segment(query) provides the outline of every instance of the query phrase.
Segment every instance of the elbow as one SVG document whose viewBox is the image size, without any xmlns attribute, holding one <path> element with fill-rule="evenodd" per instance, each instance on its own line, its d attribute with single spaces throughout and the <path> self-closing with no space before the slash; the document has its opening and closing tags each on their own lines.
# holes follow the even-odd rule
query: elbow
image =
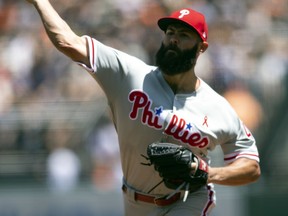
<svg viewBox="0 0 288 216">
<path fill-rule="evenodd" d="M 254 167 L 253 172 L 251 176 L 251 183 L 254 182 L 258 181 L 261 176 L 261 169 L 259 164 L 257 163 Z"/>
<path fill-rule="evenodd" d="M 53 41 L 52 42 L 57 49 L 59 51 L 65 55 L 73 60 L 74 60 L 73 56 L 74 50 L 73 46 L 69 43 L 68 43 L 64 40 L 59 40 L 61 39 Z"/>
<path fill-rule="evenodd" d="M 86 55 L 86 41 L 83 39 L 79 37 L 58 37 L 60 38 L 56 38 L 56 39 L 53 43 L 56 48 L 65 55 L 70 58 L 74 61 L 78 61 L 80 62 Z"/>
<path fill-rule="evenodd" d="M 73 42 L 72 44 L 72 39 L 71 35 L 68 34 L 64 32 L 58 32 L 54 31 L 52 32 L 47 32 L 48 35 L 52 43 L 58 50 L 62 52 L 67 52 L 65 51 L 71 49 Z"/>
<path fill-rule="evenodd" d="M 52 41 L 55 47 L 60 51 L 64 53 L 69 52 L 69 49 L 70 51 L 72 46 L 64 40 L 60 39 L 56 39 L 55 41 Z"/>
</svg>

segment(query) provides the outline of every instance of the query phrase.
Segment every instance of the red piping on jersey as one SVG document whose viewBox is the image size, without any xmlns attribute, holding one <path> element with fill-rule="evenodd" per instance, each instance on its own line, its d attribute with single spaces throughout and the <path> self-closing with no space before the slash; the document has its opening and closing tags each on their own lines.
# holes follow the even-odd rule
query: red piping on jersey
<svg viewBox="0 0 288 216">
<path fill-rule="evenodd" d="M 92 70 L 94 66 L 95 61 L 94 63 L 95 60 L 94 57 L 95 56 L 94 49 L 94 42 L 92 38 L 91 37 L 92 49 L 92 64 L 94 65 L 91 65 Z"/>
<path fill-rule="evenodd" d="M 211 186 L 207 185 L 208 193 L 208 201 L 205 208 L 204 209 L 201 216 L 207 216 L 208 213 L 210 208 L 211 208 L 214 202 L 213 201 L 214 192 L 211 188 Z"/>
<path fill-rule="evenodd" d="M 234 156 L 226 158 L 224 158 L 224 161 L 226 161 L 234 159 L 239 156 L 246 156 L 244 155 L 248 156 L 259 157 L 259 156 L 254 154 L 250 154 L 244 153 L 246 154 L 238 154 Z"/>
</svg>

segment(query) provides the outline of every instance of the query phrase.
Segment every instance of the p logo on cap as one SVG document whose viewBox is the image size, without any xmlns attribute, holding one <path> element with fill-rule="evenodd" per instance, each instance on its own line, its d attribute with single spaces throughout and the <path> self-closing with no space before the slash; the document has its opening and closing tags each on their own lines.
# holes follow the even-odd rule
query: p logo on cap
<svg viewBox="0 0 288 216">
<path fill-rule="evenodd" d="M 197 32 L 203 41 L 207 41 L 208 34 L 208 30 L 207 23 L 206 23 L 204 15 L 196 11 L 189 8 L 185 8 L 180 10 L 173 12 L 170 16 L 161 18 L 158 21 L 158 26 L 164 31 L 166 31 L 167 27 L 171 24 L 176 22 L 180 22 L 193 29 Z"/>
<path fill-rule="evenodd" d="M 179 19 L 182 19 L 184 16 L 189 14 L 190 13 L 189 10 L 184 9 L 180 11 L 181 16 L 180 14 Z"/>
</svg>

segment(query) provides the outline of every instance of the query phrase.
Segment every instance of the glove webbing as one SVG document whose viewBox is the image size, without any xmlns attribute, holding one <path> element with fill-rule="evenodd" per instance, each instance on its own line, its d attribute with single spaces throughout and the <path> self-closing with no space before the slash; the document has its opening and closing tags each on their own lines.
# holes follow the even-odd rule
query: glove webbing
<svg viewBox="0 0 288 216">
<path fill-rule="evenodd" d="M 173 192 L 168 195 L 165 199 L 169 199 L 178 192 L 185 186 L 185 190 L 183 200 L 183 202 L 185 202 L 188 196 L 189 192 L 190 183 L 188 182 L 184 182 L 176 188 Z M 154 190 L 156 188 L 162 183 L 165 181 L 163 180 L 162 180 L 154 186 L 147 192 L 148 194 Z M 146 166 L 150 166 L 153 164 L 151 163 L 145 163 L 141 162 L 141 164 Z M 150 159 L 146 156 L 142 154 L 140 155 L 145 158 L 147 160 L 148 160 Z"/>
</svg>

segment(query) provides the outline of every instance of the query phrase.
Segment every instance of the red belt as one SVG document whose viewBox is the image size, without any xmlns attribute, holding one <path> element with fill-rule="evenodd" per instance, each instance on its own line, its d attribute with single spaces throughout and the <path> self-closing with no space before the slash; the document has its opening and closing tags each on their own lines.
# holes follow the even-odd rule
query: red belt
<svg viewBox="0 0 288 216">
<path fill-rule="evenodd" d="M 154 196 L 152 196 L 141 194 L 135 191 L 134 196 L 135 201 L 140 201 L 154 204 L 158 206 L 167 206 L 172 204 L 179 200 L 181 196 L 181 193 L 179 192 L 175 194 L 171 197 L 168 199 L 161 197 L 163 198 L 158 198 Z M 127 192 L 127 188 L 124 184 L 122 187 L 123 192 L 125 193 Z"/>
</svg>

